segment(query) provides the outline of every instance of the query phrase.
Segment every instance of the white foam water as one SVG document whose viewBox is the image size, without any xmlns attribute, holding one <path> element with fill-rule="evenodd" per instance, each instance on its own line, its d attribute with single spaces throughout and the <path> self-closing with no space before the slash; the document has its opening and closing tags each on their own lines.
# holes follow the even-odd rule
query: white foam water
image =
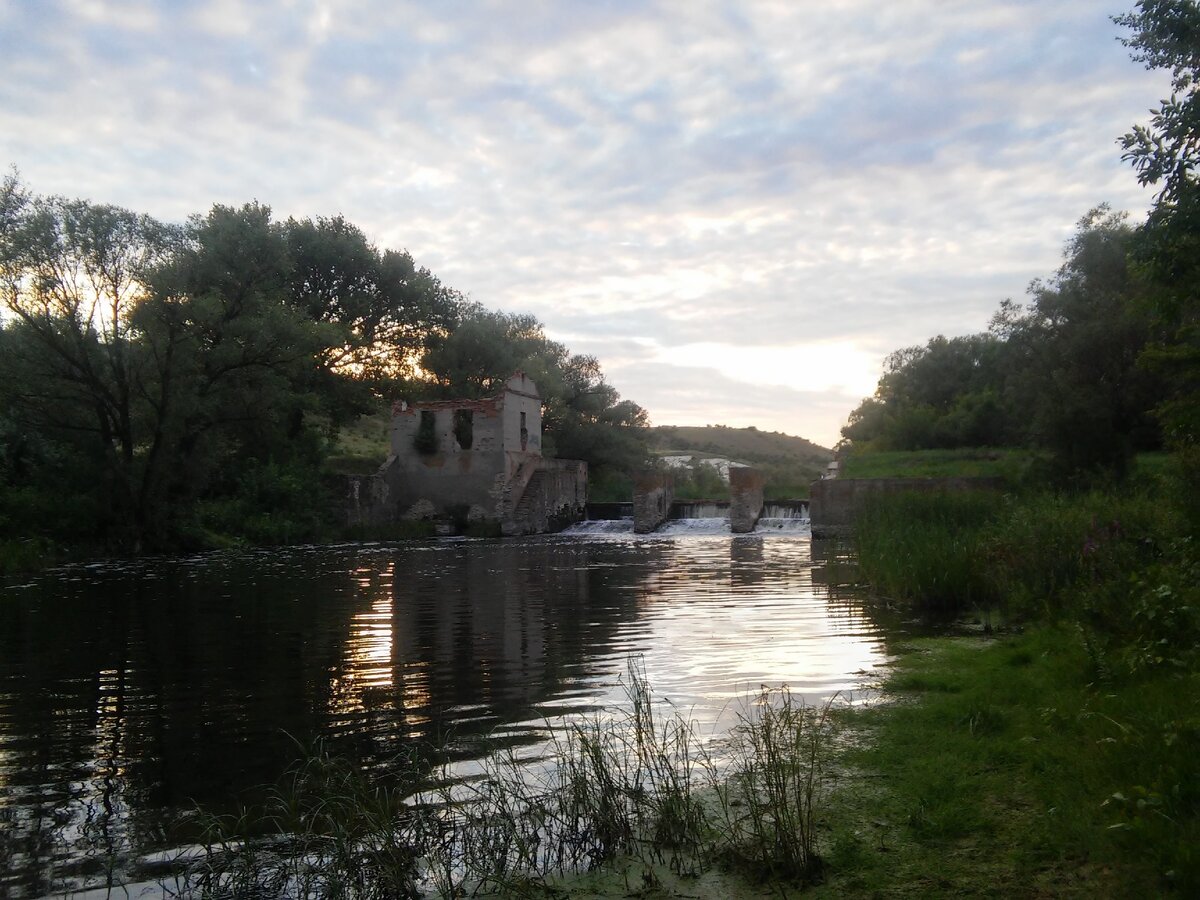
<svg viewBox="0 0 1200 900">
<path fill-rule="evenodd" d="M 682 518 L 668 521 L 649 535 L 638 535 L 642 537 L 731 535 L 729 518 Z M 626 518 L 617 520 L 594 520 L 577 523 L 563 531 L 564 536 L 633 536 L 633 519 Z M 809 520 L 798 518 L 761 518 L 753 534 L 771 534 L 804 535 L 810 532 Z"/>
</svg>

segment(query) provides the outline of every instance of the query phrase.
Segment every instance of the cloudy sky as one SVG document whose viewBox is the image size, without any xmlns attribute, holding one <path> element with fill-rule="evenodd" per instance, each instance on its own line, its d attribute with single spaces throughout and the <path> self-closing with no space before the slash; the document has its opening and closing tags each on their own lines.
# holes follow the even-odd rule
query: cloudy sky
<svg viewBox="0 0 1200 900">
<path fill-rule="evenodd" d="M 405 248 L 446 283 L 489 307 L 536 314 L 571 350 L 596 354 L 617 390 L 646 407 L 656 424 L 724 424 L 788 431 L 831 445 L 850 410 L 872 390 L 887 352 L 931 337 L 981 331 L 1001 299 L 1022 297 L 1031 278 L 1052 274 L 1076 220 L 1104 200 L 1141 218 L 1151 198 L 1121 161 L 1115 140 L 1167 91 L 1165 79 L 1131 62 L 1109 17 L 1133 5 L 1095 0 L 744 0 L 738 2 L 597 0 L 402 3 L 395 0 L 161 0 L 0 0 L 0 167 L 15 165 L 33 191 L 90 197 L 178 221 L 213 204 L 261 200 L 281 217 L 344 214 L 382 247 Z"/>
</svg>

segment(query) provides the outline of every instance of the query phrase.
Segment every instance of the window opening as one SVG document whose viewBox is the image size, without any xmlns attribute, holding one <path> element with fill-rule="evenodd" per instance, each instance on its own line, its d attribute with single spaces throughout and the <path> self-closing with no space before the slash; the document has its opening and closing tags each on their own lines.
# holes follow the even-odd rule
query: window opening
<svg viewBox="0 0 1200 900">
<path fill-rule="evenodd" d="M 473 411 L 469 409 L 460 409 L 454 411 L 454 423 L 453 432 L 459 447 L 463 450 L 471 450 L 473 443 Z"/>
</svg>

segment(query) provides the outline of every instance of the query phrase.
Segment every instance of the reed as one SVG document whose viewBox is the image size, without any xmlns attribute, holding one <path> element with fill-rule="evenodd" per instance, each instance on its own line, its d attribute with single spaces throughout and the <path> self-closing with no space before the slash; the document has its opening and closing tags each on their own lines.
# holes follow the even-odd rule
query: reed
<svg viewBox="0 0 1200 900">
<path fill-rule="evenodd" d="M 1001 608 L 1012 615 L 1060 616 L 1073 610 L 1081 589 L 1105 581 L 1124 580 L 1124 573 L 1140 568 L 1175 538 L 1176 522 L 1169 505 L 1152 496 L 1098 492 L 1070 495 L 1043 493 L 1008 495 L 982 491 L 965 493 L 901 494 L 871 498 L 856 523 L 855 542 L 862 574 L 878 594 L 935 614 L 958 615 L 973 609 Z"/>
<path fill-rule="evenodd" d="M 877 591 L 888 598 L 907 602 L 932 612 L 952 614 L 968 608 L 993 604 L 997 595 L 981 564 L 986 555 L 985 526 L 993 517 L 1001 498 L 992 492 L 940 493 L 913 493 L 873 497 L 856 519 L 855 538 L 862 573 Z"/>
<path fill-rule="evenodd" d="M 727 779 L 716 785 L 723 816 L 720 850 L 727 860 L 763 879 L 779 879 L 809 883 L 819 880 L 823 863 L 818 851 L 816 815 L 820 805 L 822 785 L 821 774 L 832 732 L 830 712 L 834 697 L 821 707 L 809 707 L 785 686 L 777 691 L 764 689 L 748 713 L 742 715 L 731 740 L 732 768 Z"/>
<path fill-rule="evenodd" d="M 814 819 L 820 802 L 820 770 L 827 747 L 829 707 L 810 709 L 785 689 L 761 694 L 742 718 L 718 761 L 688 719 L 676 712 L 661 718 L 640 660 L 633 659 L 625 680 L 626 704 L 554 728 L 546 755 L 524 760 L 510 749 L 487 755 L 477 776 L 463 779 L 446 763 L 416 783 L 415 765 L 394 787 L 383 787 L 319 746 L 291 771 L 261 809 L 229 817 L 205 817 L 201 857 L 186 873 L 177 892 L 186 897 L 408 897 L 431 893 L 445 897 L 486 895 L 529 896 L 546 891 L 553 882 L 629 860 L 644 863 L 646 873 L 661 865 L 682 876 L 698 875 L 716 858 L 760 877 L 812 882 L 821 870 Z"/>
<path fill-rule="evenodd" d="M 290 771 L 261 807 L 229 816 L 200 815 L 202 854 L 190 867 L 179 891 L 181 896 L 202 898 L 279 897 L 383 898 L 419 896 L 418 848 L 427 829 L 425 812 L 404 802 L 408 792 L 403 785 L 386 786 L 374 781 L 356 767 L 332 755 L 319 743 Z"/>
</svg>

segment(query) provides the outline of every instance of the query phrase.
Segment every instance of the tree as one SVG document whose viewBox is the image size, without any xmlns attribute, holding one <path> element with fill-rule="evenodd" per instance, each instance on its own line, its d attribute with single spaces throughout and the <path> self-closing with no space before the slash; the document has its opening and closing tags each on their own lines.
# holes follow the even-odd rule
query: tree
<svg viewBox="0 0 1200 900">
<path fill-rule="evenodd" d="M 290 305 L 324 328 L 324 345 L 316 357 L 318 380 L 325 385 L 358 384 L 378 392 L 390 381 L 414 377 L 415 367 L 435 335 L 445 335 L 459 317 L 462 300 L 458 293 L 444 286 L 426 269 L 417 267 L 409 253 L 387 250 L 381 254 L 357 227 L 340 217 L 286 221 L 282 229 L 292 264 L 288 293 Z M 344 390 L 338 399 L 348 406 L 354 401 Z"/>
<path fill-rule="evenodd" d="M 238 463 L 296 458 L 314 443 L 304 435 L 302 409 L 312 398 L 300 390 L 321 347 L 319 325 L 286 303 L 291 265 L 283 235 L 266 208 L 253 204 L 237 209 L 219 206 L 180 229 L 116 207 L 56 197 L 32 197 L 11 209 L 0 246 L 5 306 L 11 319 L 5 329 L 4 390 L 10 415 L 39 446 L 62 449 L 41 454 L 43 473 L 62 472 L 54 461 L 68 458 L 71 472 L 88 474 L 99 514 L 93 525 L 106 545 L 136 549 L 170 541 L 188 521 L 197 499 L 225 488 Z"/>
<path fill-rule="evenodd" d="M 109 503 L 129 521 L 135 521 L 140 504 L 137 466 L 141 440 L 138 424 L 140 394 L 146 360 L 137 347 L 132 313 L 145 298 L 147 274 L 170 254 L 181 238 L 178 229 L 118 207 L 56 197 L 30 198 L 13 177 L 7 180 L 0 201 L 0 284 L 4 305 L 14 323 L 10 328 L 11 353 L 5 361 L 9 398 L 18 421 L 29 428 L 73 436 L 76 448 L 99 459 Z"/>
<path fill-rule="evenodd" d="M 1145 281 L 1127 265 L 1127 252 L 1135 234 L 1123 216 L 1101 205 L 1084 216 L 1064 251 L 1064 262 L 1053 278 L 1032 282 L 1028 307 L 1005 300 L 987 333 L 949 339 L 938 335 L 925 345 L 899 350 L 889 356 L 875 395 L 852 412 L 842 434 L 851 443 L 898 450 L 974 446 L 1034 446 L 1051 451 L 1063 478 L 1101 469 L 1121 473 L 1134 450 L 1158 447 L 1159 433 L 1148 412 L 1162 395 L 1160 381 L 1137 364 L 1153 332 L 1145 307 Z"/>
<path fill-rule="evenodd" d="M 566 348 L 545 337 L 542 324 L 532 315 L 517 315 L 488 310 L 476 303 L 463 306 L 457 319 L 445 333 L 434 335 L 421 361 L 421 368 L 433 378 L 434 394 L 445 397 L 484 397 L 496 394 L 515 371 L 524 370 L 537 382 L 544 396 L 553 391 L 549 376 L 567 354 Z"/>
<path fill-rule="evenodd" d="M 874 398 L 867 398 L 850 416 L 842 437 L 858 445 L 870 444 L 878 449 L 908 450 L 1006 444 L 1015 439 L 1015 430 L 1000 402 L 1004 389 L 1003 342 L 990 333 L 949 338 L 939 335 L 922 346 L 907 347 L 888 355 Z"/>
<path fill-rule="evenodd" d="M 1097 468 L 1122 473 L 1135 451 L 1159 446 L 1159 433 L 1149 413 L 1161 396 L 1159 380 L 1137 364 L 1151 337 L 1151 322 L 1146 312 L 1144 279 L 1128 266 L 1128 251 L 1135 235 L 1124 213 L 1114 213 L 1103 204 L 1083 217 L 1064 251 L 1064 262 L 1052 280 L 1034 280 L 1029 289 L 1032 300 L 1022 316 L 1010 308 L 1006 326 L 1015 373 L 1009 384 L 1026 411 L 1032 442 L 1052 451 L 1063 475 Z"/>
<path fill-rule="evenodd" d="M 1152 301 L 1164 328 L 1163 337 L 1148 349 L 1145 360 L 1164 374 L 1170 383 L 1171 393 L 1158 409 L 1169 439 L 1178 447 L 1200 447 L 1200 253 L 1200 182 L 1196 173 L 1200 160 L 1200 6 L 1193 0 L 1142 0 L 1133 12 L 1113 19 L 1133 33 L 1122 42 L 1132 50 L 1132 57 L 1150 69 L 1170 70 L 1172 94 L 1153 111 L 1149 125 L 1137 125 L 1119 140 L 1126 160 L 1134 165 L 1140 183 L 1161 187 L 1144 226 L 1139 231 L 1133 255 L 1156 283 Z"/>
</svg>

